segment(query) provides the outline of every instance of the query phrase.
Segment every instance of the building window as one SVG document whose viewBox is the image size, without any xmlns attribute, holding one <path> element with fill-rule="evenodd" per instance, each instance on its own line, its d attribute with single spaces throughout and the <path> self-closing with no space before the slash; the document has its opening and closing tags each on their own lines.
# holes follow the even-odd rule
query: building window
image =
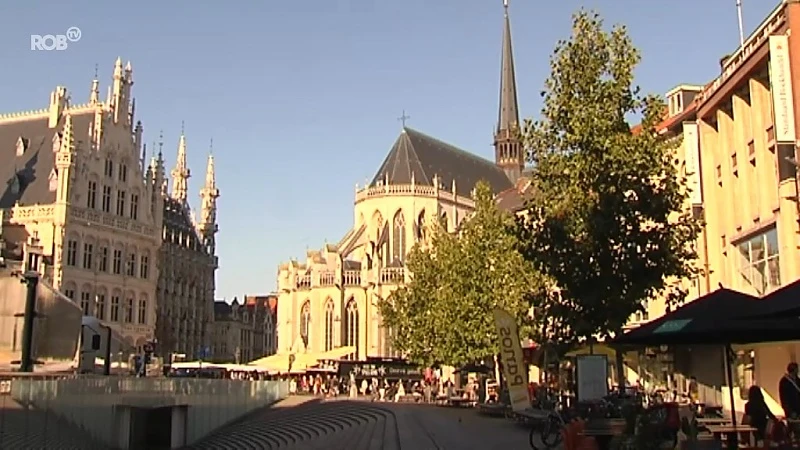
<svg viewBox="0 0 800 450">
<path fill-rule="evenodd" d="M 101 246 L 99 251 L 98 272 L 107 272 L 108 268 L 107 266 L 109 253 L 107 246 Z"/>
<path fill-rule="evenodd" d="M 102 211 L 107 213 L 110 212 L 111 198 L 112 188 L 109 186 L 103 186 L 102 201 Z"/>
<path fill-rule="evenodd" d="M 112 268 L 113 274 L 119 275 L 122 271 L 122 254 L 123 256 L 122 250 L 116 249 L 113 251 L 113 255 Z"/>
<path fill-rule="evenodd" d="M 117 195 L 116 214 L 120 216 L 125 216 L 126 192 L 123 190 L 118 190 Z"/>
<path fill-rule="evenodd" d="M 137 257 L 135 253 L 131 253 L 128 255 L 128 259 L 126 268 L 126 272 L 127 276 L 132 276 L 130 277 L 136 276 L 136 263 Z"/>
<path fill-rule="evenodd" d="M 84 315 L 90 315 L 90 307 L 91 293 L 89 292 L 82 292 L 81 295 L 81 308 L 83 312 Z"/>
<path fill-rule="evenodd" d="M 123 164 L 121 164 L 118 171 L 119 173 L 119 181 L 124 182 L 128 181 L 127 180 L 127 166 Z"/>
<path fill-rule="evenodd" d="M 130 215 L 131 219 L 136 220 L 138 220 L 138 218 L 139 196 L 136 194 L 132 194 L 130 200 L 131 200 L 130 209 Z"/>
<path fill-rule="evenodd" d="M 304 342 L 307 347 L 309 344 L 311 315 L 310 308 L 310 300 L 307 300 L 303 305 L 301 309 L 300 335 Z"/>
<path fill-rule="evenodd" d="M 402 263 L 404 259 L 406 246 L 405 220 L 401 211 L 399 211 L 395 214 L 393 222 L 392 245 L 392 262 Z"/>
<path fill-rule="evenodd" d="M 113 177 L 113 161 L 109 159 L 105 160 L 104 172 L 105 176 L 111 178 L 109 177 Z"/>
<path fill-rule="evenodd" d="M 96 207 L 97 185 L 97 181 L 89 181 L 88 185 L 87 202 L 87 208 L 91 209 L 95 209 Z"/>
<path fill-rule="evenodd" d="M 111 297 L 111 303 L 110 320 L 115 322 L 119 321 L 120 298 L 120 297 L 116 295 Z"/>
<path fill-rule="evenodd" d="M 96 309 L 97 307 L 96 317 L 101 320 L 105 320 L 105 312 L 106 308 L 105 295 L 99 294 L 96 298 L 97 304 Z"/>
<path fill-rule="evenodd" d="M 740 275 L 745 283 L 753 287 L 760 296 L 780 286 L 780 261 L 777 232 L 774 227 L 766 231 L 737 244 Z"/>
<path fill-rule="evenodd" d="M 345 339 L 344 346 L 351 346 L 356 348 L 355 354 L 351 354 L 350 359 L 356 359 L 358 354 L 359 332 L 359 314 L 356 299 L 351 298 L 346 305 L 345 318 Z"/>
<path fill-rule="evenodd" d="M 140 267 L 140 278 L 145 279 L 149 278 L 149 258 L 147 255 L 143 255 L 142 254 L 139 269 Z"/>
<path fill-rule="evenodd" d="M 89 243 L 84 243 L 83 254 L 83 269 L 93 269 L 93 244 Z"/>
<path fill-rule="evenodd" d="M 143 325 L 147 323 L 147 301 L 144 299 L 140 299 L 138 305 L 138 323 Z"/>
<path fill-rule="evenodd" d="M 74 301 L 75 297 L 75 291 L 72 289 L 65 289 L 64 292 L 63 292 L 66 297 Z"/>
<path fill-rule="evenodd" d="M 335 313 L 335 309 L 333 300 L 329 299 L 326 303 L 325 318 L 325 351 L 331 351 L 334 347 Z M 267 335 L 269 336 L 270 330 L 268 327 L 267 331 Z"/>
<path fill-rule="evenodd" d="M 134 299 L 130 296 L 126 301 L 125 309 L 124 314 L 125 315 L 124 320 L 127 323 L 132 323 L 133 321 L 134 303 Z"/>
<path fill-rule="evenodd" d="M 77 262 L 78 246 L 78 241 L 70 239 L 67 243 L 67 253 L 66 264 L 69 266 L 76 266 Z"/>
</svg>

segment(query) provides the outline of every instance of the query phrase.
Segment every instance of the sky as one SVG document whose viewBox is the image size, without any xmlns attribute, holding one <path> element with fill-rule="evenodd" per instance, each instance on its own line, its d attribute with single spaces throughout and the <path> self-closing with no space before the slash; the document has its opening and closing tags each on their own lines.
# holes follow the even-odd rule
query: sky
<svg viewBox="0 0 800 450">
<path fill-rule="evenodd" d="M 0 113 L 46 108 L 54 86 L 67 86 L 75 103 L 87 102 L 96 65 L 104 97 L 117 56 L 132 61 L 137 118 L 144 123 L 145 143 L 155 142 L 162 129 L 168 171 L 174 162 L 182 120 L 185 124 L 191 168 L 192 206 L 198 207 L 206 160 L 212 138 L 219 189 L 219 212 L 217 300 L 275 291 L 278 263 L 294 258 L 304 261 L 306 250 L 336 242 L 352 227 L 355 186 L 371 179 L 400 132 L 403 112 L 410 117 L 406 125 L 488 158 L 493 158 L 492 135 L 497 118 L 503 0 L 331 0 L 198 2 L 185 0 L 124 2 L 91 0 L 0 2 Z M 521 116 L 538 118 L 544 81 L 549 74 L 549 57 L 557 41 L 569 37 L 571 13 L 582 7 L 598 10 L 609 24 L 625 24 L 642 55 L 636 82 L 647 92 L 662 94 L 680 83 L 705 84 L 719 75 L 719 60 L 740 44 L 735 0 L 676 0 L 666 1 L 618 0 L 509 0 Z M 62 51 L 30 51 L 30 34 L 64 34 L 69 27 L 80 27 L 82 37 Z M 777 4 L 779 0 L 743 0 L 744 33 L 751 33 Z"/>
</svg>

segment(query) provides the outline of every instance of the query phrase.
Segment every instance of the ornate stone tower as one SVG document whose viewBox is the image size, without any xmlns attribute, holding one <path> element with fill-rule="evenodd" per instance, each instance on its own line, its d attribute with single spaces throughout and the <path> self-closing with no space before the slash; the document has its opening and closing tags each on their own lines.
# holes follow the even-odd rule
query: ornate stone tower
<svg viewBox="0 0 800 450">
<path fill-rule="evenodd" d="M 205 184 L 200 192 L 201 202 L 201 216 L 197 225 L 198 231 L 209 254 L 210 255 L 215 255 L 215 236 L 218 231 L 218 225 L 216 221 L 217 215 L 217 206 L 216 202 L 220 195 L 219 190 L 216 185 L 214 159 L 213 154 L 209 153 L 206 172 Z"/>
<path fill-rule="evenodd" d="M 521 175 L 525 164 L 525 152 L 519 136 L 519 117 L 511 34 L 508 10 L 508 1 L 504 0 L 504 26 L 502 48 L 500 93 L 498 121 L 494 136 L 495 158 L 496 164 L 503 169 L 510 180 L 515 183 Z"/>
<path fill-rule="evenodd" d="M 181 135 L 179 140 L 177 157 L 175 166 L 171 172 L 172 180 L 172 184 L 171 197 L 182 204 L 187 204 L 188 183 L 191 173 L 187 161 L 187 157 L 186 140 L 184 130 L 182 125 Z"/>
</svg>

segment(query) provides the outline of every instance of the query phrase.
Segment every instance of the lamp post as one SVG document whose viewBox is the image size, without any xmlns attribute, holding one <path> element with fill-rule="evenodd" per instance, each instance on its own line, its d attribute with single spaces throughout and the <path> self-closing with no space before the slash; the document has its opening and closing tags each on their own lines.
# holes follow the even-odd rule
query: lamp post
<svg viewBox="0 0 800 450">
<path fill-rule="evenodd" d="M 21 282 L 26 285 L 26 298 L 24 314 L 21 351 L 20 372 L 25 372 L 30 373 L 34 371 L 33 344 L 33 336 L 35 319 L 37 315 L 36 311 L 37 289 L 39 278 L 39 273 L 33 270 L 28 270 L 22 276 Z"/>
</svg>

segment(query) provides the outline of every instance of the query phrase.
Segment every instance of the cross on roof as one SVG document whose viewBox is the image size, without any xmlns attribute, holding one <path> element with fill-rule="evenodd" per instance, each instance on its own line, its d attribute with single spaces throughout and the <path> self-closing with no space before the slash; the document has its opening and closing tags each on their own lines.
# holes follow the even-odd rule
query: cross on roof
<svg viewBox="0 0 800 450">
<path fill-rule="evenodd" d="M 398 119 L 400 122 L 401 120 L 402 127 L 405 128 L 407 120 L 411 118 L 410 116 L 406 115 L 406 113 L 404 109 L 402 113 L 402 114 Z"/>
</svg>

